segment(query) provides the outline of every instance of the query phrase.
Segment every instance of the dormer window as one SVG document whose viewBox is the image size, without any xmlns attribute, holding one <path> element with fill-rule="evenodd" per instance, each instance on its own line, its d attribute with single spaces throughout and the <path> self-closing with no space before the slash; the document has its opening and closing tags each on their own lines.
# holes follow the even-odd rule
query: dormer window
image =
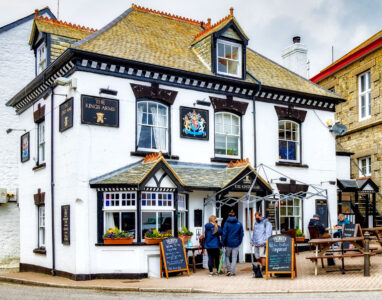
<svg viewBox="0 0 382 300">
<path fill-rule="evenodd" d="M 217 44 L 217 73 L 219 74 L 237 77 L 241 77 L 242 71 L 242 45 L 218 39 Z"/>
<path fill-rule="evenodd" d="M 37 74 L 39 74 L 46 68 L 47 64 L 47 51 L 45 43 L 42 43 L 37 49 L 36 53 L 37 67 Z"/>
</svg>

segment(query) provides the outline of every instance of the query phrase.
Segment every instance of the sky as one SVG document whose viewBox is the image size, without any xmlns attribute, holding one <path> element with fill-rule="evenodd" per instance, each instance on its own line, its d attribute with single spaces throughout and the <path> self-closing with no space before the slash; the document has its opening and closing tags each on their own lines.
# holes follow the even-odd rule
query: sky
<svg viewBox="0 0 382 300">
<path fill-rule="evenodd" d="M 59 0 L 59 19 L 73 23 L 99 29 L 121 14 L 134 3 L 146 7 L 194 19 L 205 21 L 210 17 L 214 23 L 229 14 L 229 8 L 233 6 L 235 17 L 249 38 L 249 47 L 282 65 L 281 52 L 292 43 L 292 37 L 296 35 L 301 36 L 302 42 L 308 49 L 308 58 L 310 62 L 310 78 L 332 62 L 332 45 L 334 49 L 334 60 L 339 58 L 377 32 L 382 29 L 382 0 L 230 0 L 133 0 Z M 0 27 L 34 12 L 36 8 L 40 9 L 48 5 L 57 16 L 58 0 L 0 0 Z"/>
</svg>

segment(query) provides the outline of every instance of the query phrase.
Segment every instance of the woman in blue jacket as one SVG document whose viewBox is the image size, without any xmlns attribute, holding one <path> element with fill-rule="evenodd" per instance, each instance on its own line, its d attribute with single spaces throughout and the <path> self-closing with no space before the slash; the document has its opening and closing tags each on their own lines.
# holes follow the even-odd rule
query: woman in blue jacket
<svg viewBox="0 0 382 300">
<path fill-rule="evenodd" d="M 220 237 L 222 234 L 222 230 L 218 225 L 216 216 L 212 215 L 209 218 L 209 223 L 205 224 L 205 248 L 207 249 L 208 257 L 208 265 L 210 273 L 210 276 L 217 274 L 213 272 L 214 262 L 216 269 L 218 269 L 219 263 L 219 259 L 221 244 Z"/>
</svg>

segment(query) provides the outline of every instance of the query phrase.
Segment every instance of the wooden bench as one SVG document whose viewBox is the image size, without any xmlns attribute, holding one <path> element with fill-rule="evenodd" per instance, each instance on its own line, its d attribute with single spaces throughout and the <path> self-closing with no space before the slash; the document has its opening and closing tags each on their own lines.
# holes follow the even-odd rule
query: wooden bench
<svg viewBox="0 0 382 300">
<path fill-rule="evenodd" d="M 345 258 L 362 257 L 365 255 L 362 253 L 350 253 L 352 254 L 348 254 L 332 255 L 326 255 L 312 256 L 306 257 L 306 259 L 310 259 L 312 261 L 320 259 L 338 258 Z M 371 253 L 368 255 L 372 256 L 376 255 L 376 253 Z"/>
</svg>

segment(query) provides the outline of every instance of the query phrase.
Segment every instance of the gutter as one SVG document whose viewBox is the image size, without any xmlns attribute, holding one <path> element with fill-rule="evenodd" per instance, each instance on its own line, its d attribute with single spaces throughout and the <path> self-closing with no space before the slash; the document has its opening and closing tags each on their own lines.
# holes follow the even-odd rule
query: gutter
<svg viewBox="0 0 382 300">
<path fill-rule="evenodd" d="M 55 240 L 54 215 L 55 217 L 54 211 L 54 207 L 55 203 L 54 198 L 55 187 L 54 172 L 54 89 L 55 88 L 51 87 L 51 139 L 51 207 L 52 237 L 52 268 L 51 272 L 52 276 L 56 276 L 55 261 Z"/>
<path fill-rule="evenodd" d="M 253 103 L 253 116 L 254 140 L 254 167 L 258 166 L 257 165 L 257 144 L 256 139 L 257 141 L 256 128 L 256 101 L 255 103 L 256 98 L 256 94 L 260 94 L 262 87 L 262 85 L 260 81 L 254 76 L 249 72 L 247 70 L 247 74 L 253 79 L 257 82 L 258 86 L 258 92 L 254 94 L 252 99 Z"/>
</svg>

